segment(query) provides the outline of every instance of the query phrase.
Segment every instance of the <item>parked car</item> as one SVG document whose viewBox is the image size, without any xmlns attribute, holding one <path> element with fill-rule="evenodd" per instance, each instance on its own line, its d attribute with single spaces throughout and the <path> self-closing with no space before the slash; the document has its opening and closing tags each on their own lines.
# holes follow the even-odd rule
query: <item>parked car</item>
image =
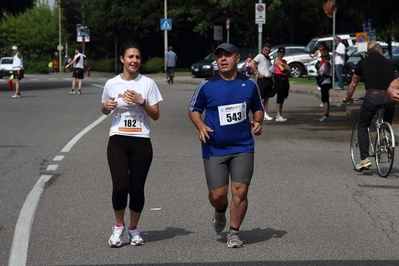
<svg viewBox="0 0 399 266">
<path fill-rule="evenodd" d="M 398 46 L 392 49 L 392 59 L 391 56 L 389 54 L 388 50 L 384 55 L 386 58 L 392 60 L 393 63 L 395 68 L 395 77 L 398 78 L 399 76 L 399 46 Z"/>
<path fill-rule="evenodd" d="M 192 74 L 196 77 L 206 77 L 212 75 L 213 71 L 213 68 L 212 63 L 214 60 L 214 54 L 212 51 L 212 53 L 208 55 L 203 59 L 193 64 L 192 64 L 190 69 Z M 244 65 L 245 59 L 249 56 L 253 57 L 257 54 L 255 48 L 237 48 L 240 54 L 240 59 L 241 59 L 238 64 L 240 66 Z"/>
<path fill-rule="evenodd" d="M 0 60 L 0 78 L 2 78 L 4 76 L 11 76 L 11 75 L 13 72 L 13 57 L 2 57 Z"/>
<path fill-rule="evenodd" d="M 295 45 L 289 44 L 291 45 L 278 45 L 271 47 L 271 50 L 269 54 L 270 58 L 273 64 L 275 58 L 277 57 L 278 47 L 285 47 L 286 52 L 284 58 L 287 62 L 291 68 L 291 77 L 297 77 L 302 76 L 305 72 L 305 66 L 308 64 L 306 63 L 312 59 L 308 54 L 304 54 L 304 46 L 299 45 Z M 239 72 L 245 73 L 245 67 L 244 60 L 240 66 L 241 60 L 238 66 Z M 253 56 L 254 58 L 257 53 Z"/>
</svg>

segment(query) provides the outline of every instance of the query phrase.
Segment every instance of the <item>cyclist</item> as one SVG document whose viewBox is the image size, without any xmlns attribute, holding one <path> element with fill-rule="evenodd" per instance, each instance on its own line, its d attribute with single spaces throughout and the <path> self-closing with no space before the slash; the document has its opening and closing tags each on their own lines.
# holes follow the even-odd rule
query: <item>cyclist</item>
<svg viewBox="0 0 399 266">
<path fill-rule="evenodd" d="M 371 166 L 372 164 L 369 157 L 369 147 L 368 128 L 371 124 L 373 118 L 381 105 L 389 104 L 384 113 L 384 121 L 385 121 L 391 124 L 393 120 L 395 109 L 395 105 L 391 103 L 390 99 L 387 93 L 387 89 L 394 77 L 394 67 L 391 61 L 387 59 L 383 56 L 383 51 L 381 45 L 375 42 L 371 42 L 368 46 L 368 56 L 362 59 L 357 63 L 352 80 L 347 90 L 347 95 L 343 98 L 343 102 L 352 102 L 352 96 L 359 82 L 363 78 L 366 90 L 366 94 L 359 113 L 358 130 L 358 138 L 361 160 L 356 166 L 357 171 Z"/>
</svg>

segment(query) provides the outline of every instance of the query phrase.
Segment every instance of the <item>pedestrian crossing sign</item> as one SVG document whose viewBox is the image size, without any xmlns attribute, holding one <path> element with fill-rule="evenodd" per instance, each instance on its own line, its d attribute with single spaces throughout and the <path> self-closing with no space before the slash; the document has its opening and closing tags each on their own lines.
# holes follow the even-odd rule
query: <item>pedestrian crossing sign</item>
<svg viewBox="0 0 399 266">
<path fill-rule="evenodd" d="M 172 30 L 172 19 L 161 19 L 160 22 L 160 26 L 161 30 Z"/>
</svg>

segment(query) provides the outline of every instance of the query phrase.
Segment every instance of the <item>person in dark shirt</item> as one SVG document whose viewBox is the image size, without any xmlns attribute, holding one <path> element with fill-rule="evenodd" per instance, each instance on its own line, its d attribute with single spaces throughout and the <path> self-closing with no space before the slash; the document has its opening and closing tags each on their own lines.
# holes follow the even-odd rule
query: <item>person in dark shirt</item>
<svg viewBox="0 0 399 266">
<path fill-rule="evenodd" d="M 373 118 L 378 110 L 379 106 L 389 104 L 385 110 L 383 120 L 391 124 L 393 120 L 395 110 L 395 106 L 391 101 L 389 96 L 387 93 L 387 89 L 394 78 L 394 67 L 391 61 L 390 61 L 383 56 L 383 51 L 381 45 L 375 42 L 371 42 L 368 46 L 368 56 L 365 58 L 359 61 L 355 68 L 351 83 L 348 88 L 347 93 L 343 100 L 345 102 L 352 102 L 352 97 L 357 85 L 363 76 L 363 78 L 366 90 L 366 94 L 360 110 L 358 124 L 358 139 L 361 158 L 361 162 L 355 166 L 358 171 L 372 166 L 369 156 L 369 145 L 368 128 L 371 124 Z"/>
</svg>

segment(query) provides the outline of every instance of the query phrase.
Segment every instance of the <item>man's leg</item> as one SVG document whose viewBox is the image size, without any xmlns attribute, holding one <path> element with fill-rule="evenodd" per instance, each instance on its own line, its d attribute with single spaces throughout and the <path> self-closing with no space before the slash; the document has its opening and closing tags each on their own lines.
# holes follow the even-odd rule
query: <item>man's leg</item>
<svg viewBox="0 0 399 266">
<path fill-rule="evenodd" d="M 17 95 L 21 94 L 20 93 L 20 82 L 18 78 L 16 78 L 15 81 L 15 90 Z"/>
<path fill-rule="evenodd" d="M 81 91 L 82 85 L 82 79 L 78 79 L 78 90 Z"/>
<path fill-rule="evenodd" d="M 74 76 L 72 79 L 72 91 L 76 90 L 75 89 L 76 83 L 76 79 Z"/>
<path fill-rule="evenodd" d="M 363 103 L 359 114 L 358 129 L 358 136 L 359 148 L 361 157 L 361 161 L 369 157 L 369 147 L 370 143 L 369 142 L 368 127 L 370 127 L 371 123 L 372 120 L 377 110 L 378 106 L 376 106 L 371 109 L 367 108 Z"/>
<path fill-rule="evenodd" d="M 208 197 L 209 201 L 213 207 L 217 210 L 220 210 L 224 208 L 228 203 L 228 184 L 227 184 L 221 188 L 209 190 Z"/>
<path fill-rule="evenodd" d="M 344 85 L 343 84 L 343 79 L 342 66 L 343 68 L 342 64 L 338 64 L 337 66 L 336 64 L 336 70 L 338 81 L 338 88 L 343 89 Z"/>
<path fill-rule="evenodd" d="M 231 182 L 231 188 L 232 196 L 230 208 L 230 226 L 233 228 L 239 229 L 244 219 L 247 209 L 248 205 L 248 201 L 247 197 L 249 185 L 235 182 Z"/>
</svg>

